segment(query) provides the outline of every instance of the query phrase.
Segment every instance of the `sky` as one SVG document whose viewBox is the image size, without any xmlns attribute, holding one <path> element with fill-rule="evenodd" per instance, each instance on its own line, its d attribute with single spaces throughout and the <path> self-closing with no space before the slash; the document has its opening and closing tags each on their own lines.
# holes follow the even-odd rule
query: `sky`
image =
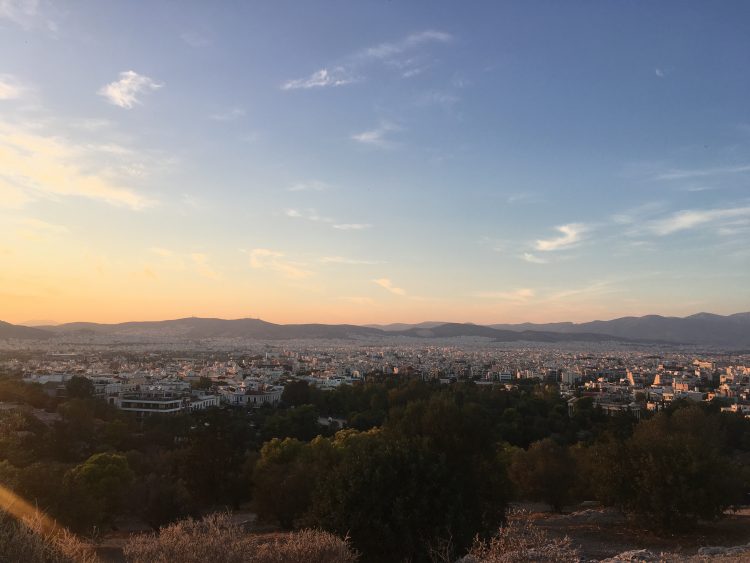
<svg viewBox="0 0 750 563">
<path fill-rule="evenodd" d="M 478 323 L 580 321 L 646 314 L 687 315 L 702 311 L 727 314 L 750 309 L 750 2 L 489 1 L 485 2 L 358 0 L 233 2 L 0 0 L 0 319 L 13 323 L 154 320 L 193 316 L 261 318 L 273 322 L 378 323 L 435 320 Z"/>
</svg>

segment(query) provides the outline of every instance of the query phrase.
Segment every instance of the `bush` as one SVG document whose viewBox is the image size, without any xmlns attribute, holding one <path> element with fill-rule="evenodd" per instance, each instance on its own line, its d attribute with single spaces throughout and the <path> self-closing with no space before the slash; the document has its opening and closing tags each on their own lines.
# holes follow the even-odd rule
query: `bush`
<svg viewBox="0 0 750 563">
<path fill-rule="evenodd" d="M 233 523 L 227 513 L 216 513 L 199 520 L 187 519 L 161 529 L 158 533 L 141 535 L 131 538 L 123 550 L 126 560 L 132 563 L 170 563 L 177 560 L 181 563 L 203 563 L 207 561 L 219 561 L 227 563 L 354 563 L 358 557 L 349 547 L 348 542 L 328 533 L 316 530 L 308 530 L 275 536 L 271 539 L 245 533 L 239 525 Z"/>
<path fill-rule="evenodd" d="M 460 561 L 464 563 L 519 563 L 523 562 L 558 563 L 571 563 L 580 561 L 579 553 L 567 536 L 561 539 L 552 537 L 545 531 L 535 526 L 531 521 L 528 513 L 524 511 L 509 512 L 507 523 L 498 530 L 497 534 L 487 541 L 476 540 L 469 554 Z"/>
</svg>

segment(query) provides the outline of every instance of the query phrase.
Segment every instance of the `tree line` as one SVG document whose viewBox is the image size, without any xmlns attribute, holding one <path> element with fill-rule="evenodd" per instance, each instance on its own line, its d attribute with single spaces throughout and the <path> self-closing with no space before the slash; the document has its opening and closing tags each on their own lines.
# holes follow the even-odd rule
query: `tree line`
<svg viewBox="0 0 750 563">
<path fill-rule="evenodd" d="M 513 389 L 458 383 L 449 386 L 405 378 L 371 377 L 363 384 L 322 391 L 298 380 L 286 386 L 279 408 L 218 409 L 138 420 L 94 397 L 89 381 L 79 377 L 69 380 L 65 399 L 49 398 L 41 388 L 10 377 L 0 380 L 0 400 L 57 413 L 60 419 L 47 424 L 27 409 L 0 410 L 0 482 L 78 532 L 108 528 L 122 516 L 137 516 L 155 528 L 188 516 L 199 516 L 217 509 L 248 507 L 263 521 L 287 529 L 320 528 L 350 539 L 363 561 L 426 560 L 430 552 L 448 541 L 456 554 L 464 553 L 478 537 L 487 539 L 503 523 L 509 503 L 518 500 L 543 501 L 556 511 L 582 500 L 595 500 L 622 509 L 656 531 L 687 529 L 698 521 L 720 518 L 727 508 L 745 501 L 749 489 L 750 421 L 736 414 L 719 412 L 719 405 L 678 402 L 665 411 L 638 421 L 627 413 L 606 417 L 588 398 L 578 400 L 572 413 L 555 385 L 526 382 Z M 346 419 L 346 428 L 318 424 L 320 416 Z"/>
</svg>

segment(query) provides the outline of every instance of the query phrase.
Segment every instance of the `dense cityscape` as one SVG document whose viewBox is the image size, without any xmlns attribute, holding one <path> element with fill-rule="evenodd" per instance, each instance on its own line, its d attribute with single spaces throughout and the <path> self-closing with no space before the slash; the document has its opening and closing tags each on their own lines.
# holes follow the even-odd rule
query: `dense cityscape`
<svg viewBox="0 0 750 563">
<path fill-rule="evenodd" d="M 628 411 L 640 417 L 641 410 L 657 411 L 675 400 L 683 399 L 695 402 L 722 402 L 722 410 L 750 416 L 750 354 L 705 353 L 610 350 L 588 352 L 551 348 L 511 348 L 474 342 L 459 346 L 387 346 L 357 345 L 335 342 L 327 346 L 292 342 L 287 345 L 267 344 L 234 353 L 204 353 L 196 357 L 183 357 L 179 354 L 151 352 L 144 355 L 88 352 L 36 352 L 23 359 L 11 357 L 0 364 L 5 371 L 23 374 L 23 382 L 40 384 L 49 394 L 64 393 L 65 385 L 73 376 L 85 377 L 93 383 L 96 396 L 124 410 L 143 416 L 153 413 L 203 409 L 218 406 L 246 406 L 275 405 L 280 402 L 285 384 L 295 381 L 304 381 L 320 390 L 329 390 L 340 385 L 360 384 L 371 376 L 398 376 L 448 384 L 469 380 L 478 386 L 499 385 L 511 390 L 521 379 L 556 384 L 573 409 L 577 397 L 591 397 L 604 412 Z"/>
</svg>

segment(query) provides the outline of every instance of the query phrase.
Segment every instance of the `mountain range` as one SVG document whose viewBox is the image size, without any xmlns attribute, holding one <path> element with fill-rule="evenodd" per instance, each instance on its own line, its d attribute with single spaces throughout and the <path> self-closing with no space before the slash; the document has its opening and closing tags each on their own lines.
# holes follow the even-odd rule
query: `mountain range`
<svg viewBox="0 0 750 563">
<path fill-rule="evenodd" d="M 616 341 L 711 345 L 729 347 L 750 347 L 750 312 L 725 316 L 706 313 L 700 313 L 682 318 L 653 315 L 580 323 L 567 322 L 542 324 L 531 323 L 482 325 L 433 321 L 415 324 L 370 325 L 364 326 L 345 324 L 276 324 L 257 319 L 246 318 L 231 320 L 193 317 L 174 320 L 106 324 L 79 322 L 51 326 L 31 327 L 0 322 L 0 339 L 42 339 L 72 336 L 104 337 L 139 340 L 153 338 L 179 340 L 198 340 L 216 338 L 237 338 L 267 340 L 306 339 L 356 339 L 386 337 L 438 338 L 471 337 L 482 337 L 501 342 L 568 342 L 572 341 L 593 342 Z"/>
</svg>

